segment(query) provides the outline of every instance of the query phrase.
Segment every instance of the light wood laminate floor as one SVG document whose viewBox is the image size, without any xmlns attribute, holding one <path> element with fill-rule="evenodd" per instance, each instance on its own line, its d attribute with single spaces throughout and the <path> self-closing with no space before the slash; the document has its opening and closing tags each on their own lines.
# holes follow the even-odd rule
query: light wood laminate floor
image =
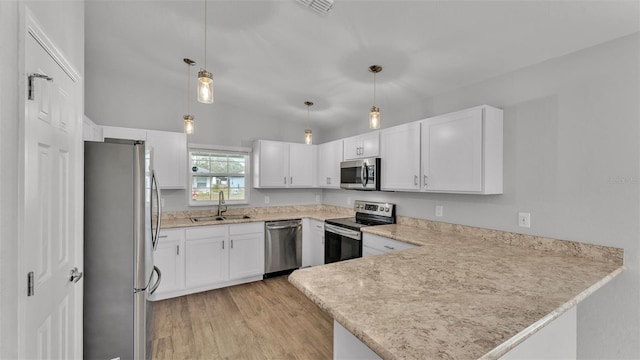
<svg viewBox="0 0 640 360">
<path fill-rule="evenodd" d="M 252 283 L 225 288 L 156 302 L 154 308 L 154 319 L 153 356 L 157 359 L 332 359 L 333 331 L 333 320 L 289 283 L 286 275 Z"/>
</svg>

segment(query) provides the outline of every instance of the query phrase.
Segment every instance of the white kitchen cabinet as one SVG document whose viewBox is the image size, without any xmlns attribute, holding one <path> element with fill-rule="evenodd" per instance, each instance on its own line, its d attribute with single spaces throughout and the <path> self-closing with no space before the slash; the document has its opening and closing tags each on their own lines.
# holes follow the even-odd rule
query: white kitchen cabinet
<svg viewBox="0 0 640 360">
<path fill-rule="evenodd" d="M 161 189 L 185 189 L 187 184 L 187 137 L 185 133 L 147 130 L 146 135 L 147 144 L 153 148 L 154 169 L 158 177 L 159 184 Z"/>
<path fill-rule="evenodd" d="M 315 266 L 324 264 L 324 222 L 312 219 L 308 219 L 304 218 L 302 224 L 303 228 L 302 251 L 302 267 Z"/>
<path fill-rule="evenodd" d="M 368 233 L 363 233 L 363 257 L 387 253 L 397 251 L 414 248 L 417 246 L 415 245 L 404 242 L 395 240 L 372 234 Z"/>
<path fill-rule="evenodd" d="M 355 159 L 374 157 L 380 156 L 379 145 L 380 138 L 379 137 L 379 131 L 374 131 L 372 132 L 343 139 L 343 158 L 345 161 Z"/>
<path fill-rule="evenodd" d="M 315 146 L 311 145 L 294 143 L 289 143 L 289 187 L 312 187 L 314 182 L 314 178 L 316 162 L 315 160 L 314 151 Z"/>
<path fill-rule="evenodd" d="M 185 285 L 184 268 L 184 229 L 162 229 L 159 234 L 158 244 L 154 254 L 154 265 L 158 267 L 162 274 L 161 282 L 155 294 L 160 295 L 170 292 L 183 289 Z"/>
<path fill-rule="evenodd" d="M 339 140 L 334 141 L 318 145 L 317 150 L 317 185 L 322 188 L 332 188 L 336 189 L 340 188 L 340 163 L 343 158 L 343 141 Z"/>
<path fill-rule="evenodd" d="M 253 149 L 254 187 L 259 188 L 278 188 L 299 187 L 308 188 L 313 187 L 316 162 L 314 155 L 314 145 L 310 145 L 266 140 L 258 140 L 254 142 Z"/>
<path fill-rule="evenodd" d="M 491 194 L 502 194 L 503 145 L 502 110 L 484 105 L 469 109 L 422 120 L 422 149 L 421 153 L 422 171 L 422 191 L 432 192 Z"/>
<path fill-rule="evenodd" d="M 421 164 L 420 157 L 420 140 L 421 136 L 420 131 L 421 126 L 420 122 L 414 122 L 385 129 L 380 132 L 381 174 L 381 190 L 402 191 L 420 191 L 420 168 Z"/>
<path fill-rule="evenodd" d="M 187 141 L 186 134 L 178 132 L 173 132 L 128 128 L 104 126 L 102 130 L 104 138 L 110 138 L 136 140 L 141 140 L 146 142 L 153 150 L 153 165 L 157 175 L 159 184 L 161 189 L 185 189 L 187 184 Z"/>
<path fill-rule="evenodd" d="M 223 225 L 221 226 L 209 226 L 186 229 L 185 263 L 186 287 L 191 288 L 222 282 L 228 280 L 228 263 L 229 257 L 228 226 Z"/>
<path fill-rule="evenodd" d="M 229 280 L 235 280 L 255 276 L 262 276 L 264 273 L 264 252 L 265 248 L 264 241 L 264 223 L 236 224 L 229 225 L 229 237 L 230 241 L 229 258 Z"/>
</svg>

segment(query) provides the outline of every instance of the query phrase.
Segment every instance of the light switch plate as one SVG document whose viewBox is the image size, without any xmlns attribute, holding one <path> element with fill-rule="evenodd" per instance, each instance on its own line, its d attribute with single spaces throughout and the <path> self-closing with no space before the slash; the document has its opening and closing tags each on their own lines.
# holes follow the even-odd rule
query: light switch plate
<svg viewBox="0 0 640 360">
<path fill-rule="evenodd" d="M 270 203 L 270 198 L 269 196 L 265 196 L 264 199 L 264 203 L 266 204 Z"/>
<path fill-rule="evenodd" d="M 443 205 L 436 205 L 435 210 L 435 216 L 438 217 L 442 217 L 443 215 Z"/>
<path fill-rule="evenodd" d="M 322 201 L 321 200 L 321 199 L 320 195 L 316 195 L 315 197 L 315 201 L 318 202 Z"/>
</svg>

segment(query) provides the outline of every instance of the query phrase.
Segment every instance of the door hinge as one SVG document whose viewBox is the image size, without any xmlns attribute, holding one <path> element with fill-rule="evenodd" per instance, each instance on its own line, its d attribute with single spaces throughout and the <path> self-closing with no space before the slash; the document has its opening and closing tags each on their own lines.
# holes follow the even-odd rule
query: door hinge
<svg viewBox="0 0 640 360">
<path fill-rule="evenodd" d="M 44 79 L 48 81 L 53 81 L 53 78 L 46 75 L 35 73 L 28 76 L 28 100 L 35 100 L 34 93 L 33 79 L 36 78 Z"/>
<path fill-rule="evenodd" d="M 34 272 L 29 272 L 27 275 L 27 296 L 34 296 Z"/>
</svg>

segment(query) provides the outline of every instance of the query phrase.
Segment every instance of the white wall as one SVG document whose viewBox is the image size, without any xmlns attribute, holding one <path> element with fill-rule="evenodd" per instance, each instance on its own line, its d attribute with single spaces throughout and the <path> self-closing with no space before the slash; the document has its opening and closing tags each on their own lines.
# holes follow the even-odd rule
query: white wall
<svg viewBox="0 0 640 360">
<path fill-rule="evenodd" d="M 595 359 L 640 358 L 640 195 L 640 34 L 636 34 L 535 65 L 430 99 L 419 105 L 425 117 L 449 112 L 485 103 L 504 109 L 504 195 L 491 196 L 339 191 L 324 191 L 324 204 L 347 206 L 345 197 L 390 201 L 398 204 L 398 214 L 470 225 L 624 248 L 626 272 L 578 306 L 578 357 Z M 531 212 L 531 229 L 517 227 L 517 211 Z M 444 217 L 436 219 L 434 211 L 435 204 L 444 204 Z M 350 129 L 344 128 L 332 135 L 336 138 L 351 135 Z M 388 118 L 384 126 L 395 125 Z"/>
<path fill-rule="evenodd" d="M 0 40 L 2 47 L 0 54 L 0 170 L 0 235 L 0 359 L 17 359 L 17 301 L 19 292 L 23 290 L 22 284 L 18 284 L 17 263 L 17 216 L 18 200 L 16 190 L 18 186 L 18 161 L 19 117 L 24 110 L 18 102 L 19 82 L 24 80 L 19 74 L 19 30 L 20 19 L 24 17 L 24 5 L 28 6 L 32 11 L 50 37 L 58 46 L 65 56 L 81 74 L 84 66 L 84 1 L 33 1 L 0 1 Z"/>
</svg>

